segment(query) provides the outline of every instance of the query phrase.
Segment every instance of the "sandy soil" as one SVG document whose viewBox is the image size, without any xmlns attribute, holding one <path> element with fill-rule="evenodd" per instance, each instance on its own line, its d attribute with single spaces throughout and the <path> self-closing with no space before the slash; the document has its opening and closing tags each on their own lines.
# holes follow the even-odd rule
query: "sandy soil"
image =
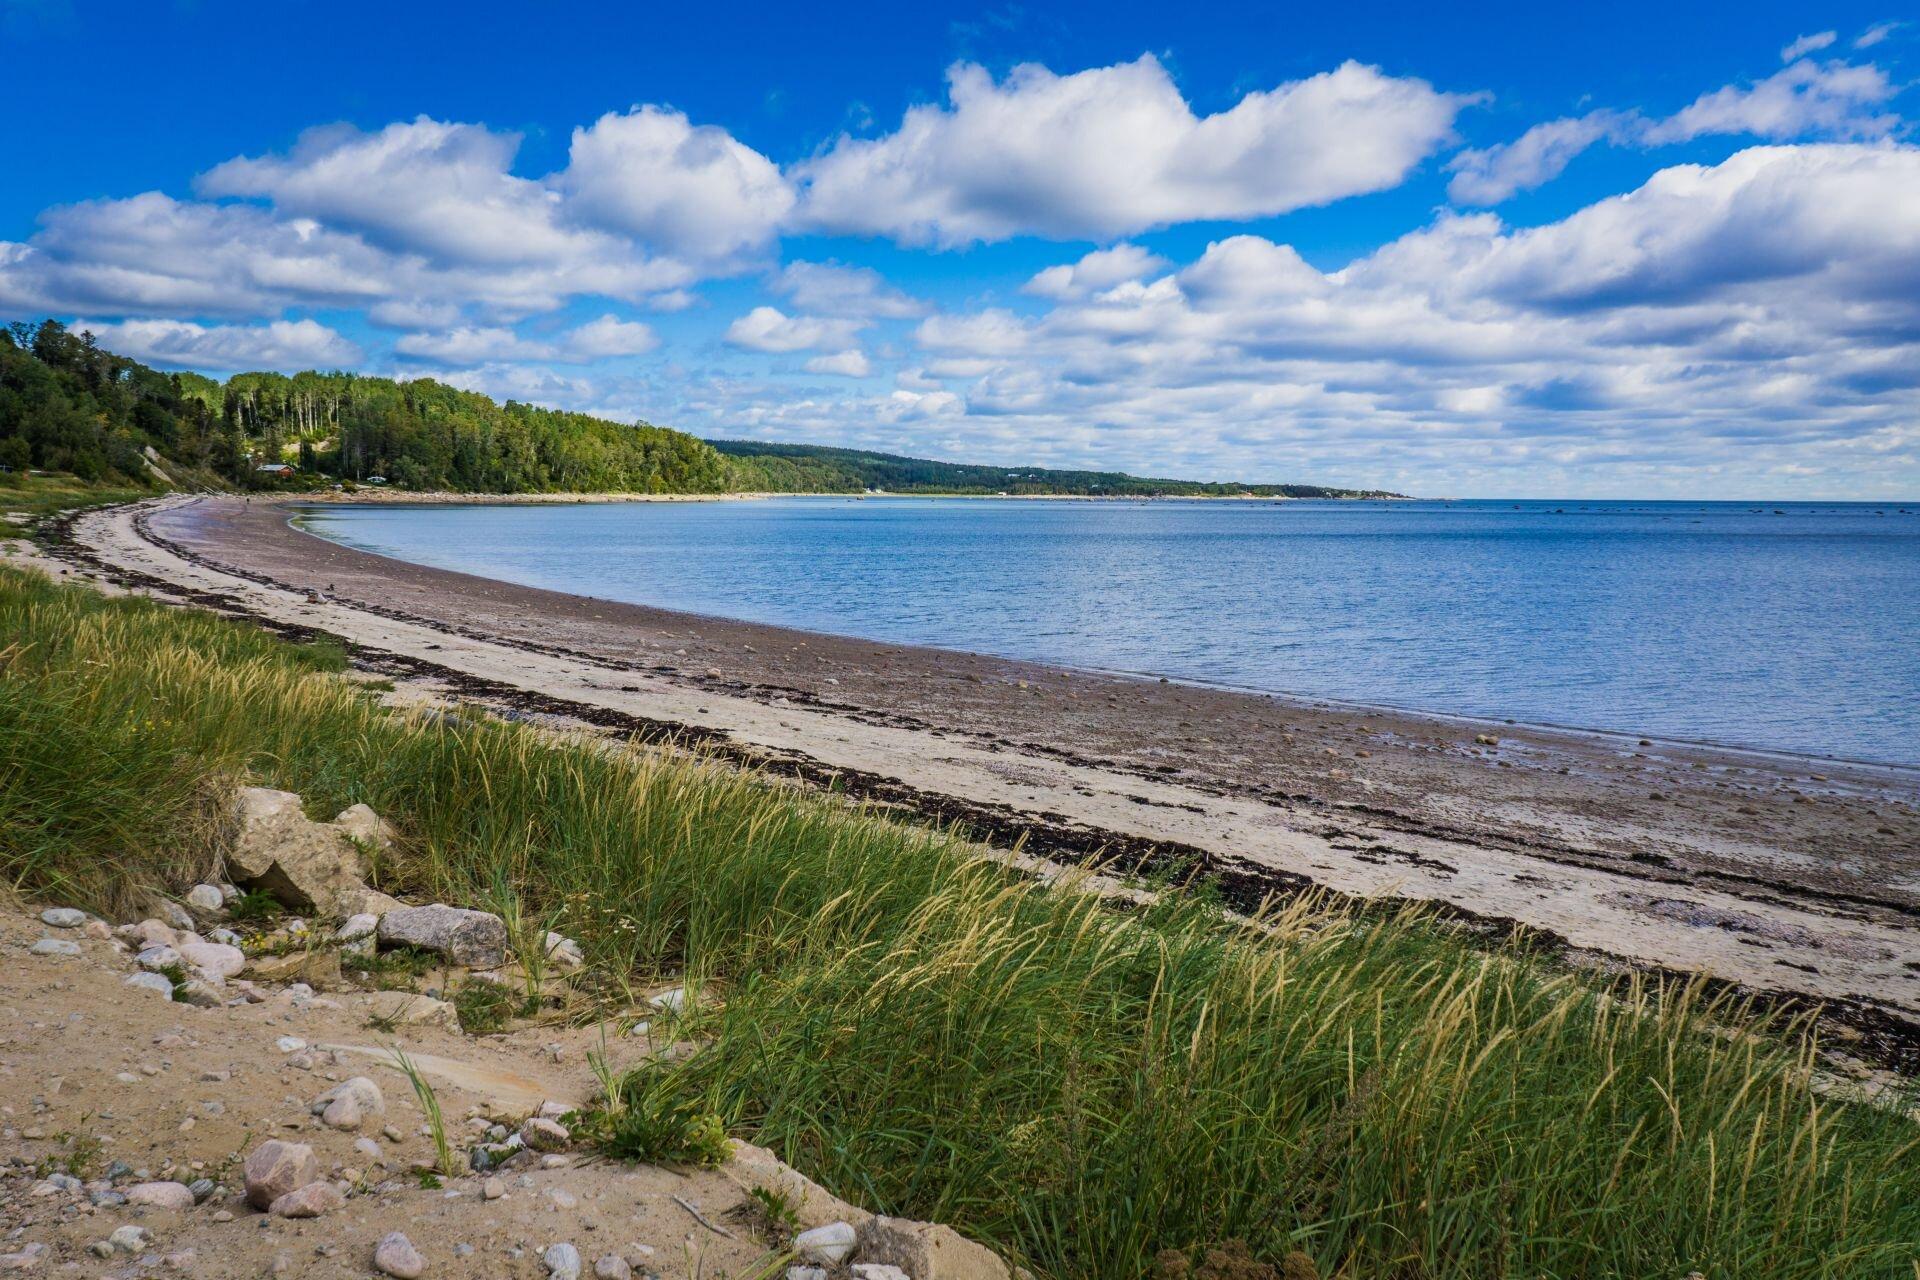
<svg viewBox="0 0 1920 1280">
<path fill-rule="evenodd" d="M 287 625 L 325 630 L 362 646 L 362 659 L 430 688 L 526 714 L 566 716 L 616 730 L 670 735 L 932 817 L 958 819 L 995 844 L 1022 838 L 1039 854 L 1192 859 L 1219 873 L 1240 901 L 1312 883 L 1348 895 L 1412 897 L 1551 934 L 1578 955 L 1709 974 L 1756 991 L 1829 1001 L 1872 1056 L 1913 1062 L 1920 1024 L 1920 775 L 1910 771 L 1294 701 L 785 630 L 547 592 L 411 565 L 338 546 L 288 527 L 284 504 L 185 498 L 83 516 L 68 527 L 68 567 Z"/>
<path fill-rule="evenodd" d="M 586 1054 L 602 1045 L 597 1028 L 546 1026 L 476 1040 L 436 1026 L 370 1027 L 364 996 L 340 989 L 305 998 L 284 987 L 262 989 L 263 1002 L 202 1010 L 123 985 L 134 964 L 108 942 L 45 926 L 31 913 L 0 914 L 0 1256 L 37 1246 L 47 1251 L 27 1274 L 365 1277 L 380 1237 L 402 1230 L 426 1260 L 430 1277 L 546 1277 L 540 1254 L 552 1243 L 574 1243 L 591 1275 L 594 1259 L 615 1253 L 664 1280 L 744 1272 L 768 1254 L 768 1244 L 738 1214 L 754 1177 L 737 1162 L 709 1172 L 603 1162 L 576 1152 L 558 1169 L 536 1163 L 499 1173 L 505 1195 L 488 1201 L 479 1174 L 423 1188 L 410 1166 L 433 1157 L 420 1108 L 387 1049 L 397 1044 L 414 1056 L 434 1085 L 455 1143 L 464 1146 L 492 1118 L 516 1124 L 546 1099 L 571 1105 L 593 1094 Z M 343 1209 L 309 1221 L 269 1217 L 246 1206 L 238 1163 L 268 1137 L 310 1144 L 327 1176 L 355 1188 Z M 76 1160 L 92 1191 L 124 1190 L 140 1181 L 211 1179 L 222 1185 L 206 1202 L 181 1212 L 93 1202 L 88 1193 L 39 1190 L 41 1174 L 56 1161 Z M 330 1130 L 309 1114 L 309 1100 L 355 1074 L 375 1079 L 387 1109 L 352 1132 Z M 97 1259 L 86 1249 L 128 1223 L 148 1229 L 153 1241 L 137 1254 Z M 49 935 L 81 944 L 79 956 L 35 956 L 27 948 Z M 609 1039 L 614 1061 L 629 1066 L 649 1051 L 645 1040 Z M 116 1161 L 132 1169 L 109 1186 L 105 1174 Z M 682 1200 L 723 1229 L 723 1235 L 696 1221 Z"/>
</svg>

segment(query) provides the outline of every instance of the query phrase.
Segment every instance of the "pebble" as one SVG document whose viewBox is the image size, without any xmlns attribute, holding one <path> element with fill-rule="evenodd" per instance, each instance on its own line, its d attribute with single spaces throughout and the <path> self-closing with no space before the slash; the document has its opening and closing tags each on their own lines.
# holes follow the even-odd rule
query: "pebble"
<svg viewBox="0 0 1920 1280">
<path fill-rule="evenodd" d="M 178 949 L 182 959 L 200 972 L 223 979 L 237 976 L 246 966 L 246 955 L 237 947 L 211 942 L 183 943 Z"/>
<path fill-rule="evenodd" d="M 519 1136 L 524 1144 L 533 1150 L 543 1152 L 557 1152 L 565 1149 L 571 1142 L 570 1131 L 555 1121 L 535 1115 L 526 1120 L 520 1127 Z"/>
<path fill-rule="evenodd" d="M 335 1130 L 351 1131 L 357 1129 L 364 1120 L 360 1104 L 352 1094 L 344 1094 L 327 1105 L 321 1116 L 322 1123 Z"/>
<path fill-rule="evenodd" d="M 50 927 L 68 929 L 82 927 L 86 922 L 85 913 L 76 909 L 55 907 L 44 910 L 40 915 L 41 921 Z"/>
<path fill-rule="evenodd" d="M 145 1228 L 134 1224 L 126 1224 L 114 1230 L 108 1238 L 107 1242 L 112 1249 L 131 1254 L 142 1252 L 151 1240 L 151 1232 Z"/>
<path fill-rule="evenodd" d="M 506 1195 L 506 1188 L 504 1182 L 499 1177 L 488 1177 L 483 1184 L 483 1195 L 486 1200 L 496 1200 Z"/>
<path fill-rule="evenodd" d="M 173 983 L 162 974 L 143 971 L 129 976 L 125 981 L 124 985 L 150 991 L 169 1001 L 173 999 Z"/>
<path fill-rule="evenodd" d="M 814 1266 L 790 1266 L 785 1273 L 786 1280 L 827 1280 L 829 1273 L 826 1268 Z"/>
<path fill-rule="evenodd" d="M 273 1200 L 268 1211 L 272 1216 L 295 1219 L 313 1218 L 344 1207 L 346 1197 L 330 1183 L 315 1181 L 299 1187 Z"/>
<path fill-rule="evenodd" d="M 600 1258 L 594 1263 L 594 1275 L 597 1280 L 631 1280 L 633 1273 L 632 1269 L 625 1259 L 617 1255 L 608 1255 Z"/>
<path fill-rule="evenodd" d="M 44 938 L 32 944 L 30 950 L 32 954 L 42 956 L 77 956 L 81 954 L 81 948 L 78 943 L 68 940 Z"/>
<path fill-rule="evenodd" d="M 896 1266 L 887 1264 L 855 1264 L 849 1269 L 855 1280 L 910 1280 L 908 1274 L 902 1269 Z"/>
<path fill-rule="evenodd" d="M 276 1047 L 280 1052 L 288 1054 L 300 1052 L 307 1047 L 307 1043 L 302 1039 L 290 1036 L 279 1038 L 276 1042 Z"/>
<path fill-rule="evenodd" d="M 184 1184 L 173 1181 L 142 1182 L 128 1188 L 125 1194 L 127 1203 L 133 1205 L 144 1205 L 171 1212 L 183 1212 L 193 1207 L 195 1200 L 193 1192 Z"/>
<path fill-rule="evenodd" d="M 138 953 L 137 962 L 141 968 L 151 972 L 155 972 L 180 965 L 182 961 L 180 953 L 170 944 L 155 944 L 145 948 Z"/>
<path fill-rule="evenodd" d="M 381 1239 L 375 1249 L 373 1259 L 374 1267 L 384 1274 L 404 1280 L 415 1280 L 424 1274 L 425 1261 L 405 1234 L 393 1231 Z"/>
<path fill-rule="evenodd" d="M 562 1242 L 548 1246 L 542 1256 L 543 1263 L 548 1268 L 549 1280 L 578 1280 L 581 1271 L 582 1261 L 577 1249 L 572 1243 Z"/>
<path fill-rule="evenodd" d="M 316 1181 L 320 1175 L 319 1162 L 312 1148 L 305 1144 L 270 1140 L 258 1145 L 247 1157 L 242 1168 L 248 1201 L 256 1208 L 268 1209 L 289 1193 Z"/>
<path fill-rule="evenodd" d="M 38 1243 L 29 1243 L 18 1251 L 0 1255 L 0 1271 L 23 1271 L 37 1268 L 50 1252 L 48 1245 Z"/>
<path fill-rule="evenodd" d="M 548 1187 L 545 1193 L 556 1210 L 571 1210 L 577 1207 L 579 1202 L 577 1196 L 562 1187 Z"/>
<path fill-rule="evenodd" d="M 213 913 L 224 909 L 225 899 L 220 889 L 212 884 L 197 884 L 185 896 L 187 906 L 204 913 Z"/>
</svg>

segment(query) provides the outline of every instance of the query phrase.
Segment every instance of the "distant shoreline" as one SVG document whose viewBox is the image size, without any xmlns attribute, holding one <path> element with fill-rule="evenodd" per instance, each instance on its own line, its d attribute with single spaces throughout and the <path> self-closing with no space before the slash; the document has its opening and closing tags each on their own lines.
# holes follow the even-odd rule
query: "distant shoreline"
<svg viewBox="0 0 1920 1280">
<path fill-rule="evenodd" d="M 333 490 L 305 493 L 273 490 L 233 495 L 250 500 L 279 503 L 431 505 L 541 505 L 755 501 L 785 498 L 826 499 L 849 501 L 892 499 L 1035 501 L 1056 502 L 1227 502 L 1260 503 L 1335 502 L 1346 503 L 1423 501 L 1410 496 L 1300 498 L 1282 495 L 1118 494 L 1087 494 L 935 493 L 884 491 L 856 493 L 759 491 L 704 494 L 652 494 L 609 492 L 493 494 L 363 488 L 351 493 Z"/>
</svg>

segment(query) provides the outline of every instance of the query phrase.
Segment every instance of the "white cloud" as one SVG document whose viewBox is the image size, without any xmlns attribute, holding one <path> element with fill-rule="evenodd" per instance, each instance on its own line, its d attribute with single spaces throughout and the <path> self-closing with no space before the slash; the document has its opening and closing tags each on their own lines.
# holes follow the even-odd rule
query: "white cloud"
<svg viewBox="0 0 1920 1280">
<path fill-rule="evenodd" d="M 1179 222 L 1266 216 L 1398 185 L 1412 168 L 1451 137 L 1454 117 L 1471 99 L 1350 62 L 1332 71 L 1247 95 L 1225 112 L 1197 118 L 1161 64 L 1149 54 L 1135 61 L 1061 76 L 1033 63 L 1016 67 L 1002 83 L 981 66 L 961 62 L 949 70 L 949 105 L 912 107 L 896 132 L 870 141 L 844 135 L 824 154 L 798 167 L 804 224 L 833 231 L 888 235 L 907 243 L 953 246 L 1028 233 L 1063 239 L 1106 239 Z"/>
<path fill-rule="evenodd" d="M 835 375 L 857 378 L 867 377 L 871 372 L 870 362 L 863 351 L 855 348 L 833 354 L 813 357 L 805 362 L 804 369 L 810 373 Z"/>
<path fill-rule="evenodd" d="M 361 358 L 361 349 L 331 328 L 310 320 L 278 321 L 258 326 L 234 325 L 205 326 L 190 322 L 159 320 L 132 320 L 104 324 L 76 321 L 69 326 L 74 332 L 91 331 L 103 348 L 164 367 L 219 371 L 262 369 L 292 370 L 351 366 Z"/>
<path fill-rule="evenodd" d="M 1871 26 L 1852 42 L 1853 48 L 1864 50 L 1880 44 L 1896 31 L 1910 24 L 1898 21 L 1886 21 Z"/>
<path fill-rule="evenodd" d="M 641 355 L 654 350 L 659 344 L 658 336 L 650 326 L 641 322 L 625 321 L 610 313 L 576 328 L 566 336 L 563 347 L 570 356 L 577 359 L 594 359 Z"/>
<path fill-rule="evenodd" d="M 790 353 L 806 350 L 843 349 L 850 345 L 864 322 L 850 319 L 831 319 L 807 316 L 789 316 L 772 306 L 760 306 L 733 321 L 725 333 L 725 342 L 742 349 L 768 353 Z"/>
<path fill-rule="evenodd" d="M 1556 178 L 1574 158 L 1598 142 L 1649 147 L 1684 142 L 1709 134 L 1747 135 L 1774 141 L 1808 137 L 1850 139 L 1883 137 L 1898 125 L 1897 116 L 1875 113 L 1896 91 L 1876 66 L 1801 60 L 1752 85 L 1730 85 L 1702 96 L 1670 117 L 1652 121 L 1636 113 L 1604 109 L 1531 127 L 1515 142 L 1459 152 L 1447 165 L 1454 175 L 1448 195 L 1459 204 L 1493 205 Z"/>
<path fill-rule="evenodd" d="M 763 249 L 794 204 L 794 194 L 774 163 L 715 126 L 693 126 L 684 114 L 653 106 L 639 106 L 624 114 L 610 113 L 573 133 L 568 167 L 553 184 L 568 195 L 569 216 L 630 235 L 667 253 L 703 260 L 724 260 Z"/>
<path fill-rule="evenodd" d="M 893 287 L 875 270 L 838 264 L 796 261 L 783 268 L 769 283 L 770 291 L 791 301 L 798 310 L 821 315 L 878 319 L 919 317 L 928 311 L 926 304 Z"/>
<path fill-rule="evenodd" d="M 1816 33 L 1801 35 L 1780 50 L 1781 61 L 1790 63 L 1799 59 L 1806 55 L 1827 48 L 1836 42 L 1837 35 L 1836 31 L 1829 30 Z"/>
<path fill-rule="evenodd" d="M 1060 300 L 1082 296 L 1144 277 L 1169 265 L 1166 260 L 1138 246 L 1123 243 L 1109 248 L 1090 252 L 1076 262 L 1047 268 L 1033 276 L 1023 288 L 1023 292 L 1035 296 Z"/>
</svg>

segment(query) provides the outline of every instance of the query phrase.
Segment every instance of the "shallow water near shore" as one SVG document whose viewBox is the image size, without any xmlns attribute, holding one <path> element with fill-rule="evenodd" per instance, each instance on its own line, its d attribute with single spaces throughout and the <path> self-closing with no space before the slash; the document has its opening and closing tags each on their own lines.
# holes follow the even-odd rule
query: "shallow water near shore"
<svg viewBox="0 0 1920 1280">
<path fill-rule="evenodd" d="M 1568 502 L 1190 502 L 785 498 L 757 502 L 515 506 L 311 505 L 295 518 L 308 531 L 394 558 L 570 593 L 900 643 L 927 644 L 1080 667 L 1141 672 L 1301 696 L 1920 766 L 1920 504 Z"/>
</svg>

